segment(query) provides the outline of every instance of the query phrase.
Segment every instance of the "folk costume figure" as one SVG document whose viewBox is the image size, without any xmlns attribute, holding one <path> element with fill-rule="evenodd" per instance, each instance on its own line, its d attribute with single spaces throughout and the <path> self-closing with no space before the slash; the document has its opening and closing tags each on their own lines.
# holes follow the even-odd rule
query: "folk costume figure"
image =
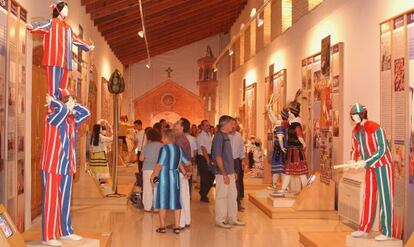
<svg viewBox="0 0 414 247">
<path fill-rule="evenodd" d="M 66 90 L 61 90 L 60 94 L 65 98 L 65 103 L 47 95 L 47 102 L 51 111 L 46 117 L 44 142 L 43 142 L 40 162 L 43 180 L 43 199 L 42 222 L 42 238 L 45 244 L 52 246 L 61 246 L 62 244 L 56 240 L 57 236 L 56 229 L 61 239 L 73 240 L 77 241 L 83 238 L 75 234 L 72 225 L 70 214 L 71 195 L 72 189 L 73 175 L 76 171 L 76 151 L 75 147 L 76 139 L 76 130 L 82 123 L 86 121 L 90 114 L 86 107 L 76 104 L 73 99 Z"/>
<path fill-rule="evenodd" d="M 303 136 L 300 113 L 301 104 L 296 100 L 300 94 L 300 90 L 296 95 L 296 99 L 289 104 L 289 126 L 287 132 L 288 137 L 287 144 L 287 150 L 285 164 L 285 175 L 283 179 L 281 191 L 278 191 L 282 193 L 286 192 L 287 187 L 290 182 L 290 175 L 299 176 L 300 180 L 301 180 L 302 188 L 306 186 L 307 182 L 307 178 L 308 168 L 305 154 L 304 150 L 306 146 Z"/>
<path fill-rule="evenodd" d="M 352 233 L 352 237 L 367 237 L 371 229 L 375 217 L 378 194 L 379 190 L 381 234 L 374 239 L 378 241 L 383 241 L 392 239 L 394 230 L 393 217 L 394 169 L 390 149 L 384 131 L 379 124 L 368 120 L 366 107 L 358 103 L 352 106 L 350 112 L 351 118 L 356 124 L 352 132 L 352 161 L 356 163 L 356 168 L 366 168 L 365 182 L 364 205 L 360 221 L 359 230 Z"/>
<path fill-rule="evenodd" d="M 287 140 L 287 131 L 289 124 L 288 120 L 289 116 L 289 112 L 287 108 L 284 108 L 280 113 L 280 118 L 281 120 L 277 119 L 273 111 L 273 96 L 267 107 L 267 112 L 269 119 L 275 127 L 274 126 L 273 135 L 274 139 L 273 148 L 271 159 L 272 185 L 269 189 L 275 190 L 280 176 L 285 173 L 284 172 L 285 158 L 286 154 Z"/>
<path fill-rule="evenodd" d="M 59 88 L 66 90 L 69 74 L 72 69 L 72 50 L 73 44 L 84 51 L 89 51 L 94 49 L 94 46 L 83 41 L 75 34 L 73 32 L 71 28 L 65 21 L 68 15 L 68 4 L 60 0 L 54 0 L 54 2 L 51 6 L 53 12 L 52 19 L 41 21 L 27 25 L 27 29 L 32 33 L 44 35 L 44 56 L 43 54 L 42 64 L 46 66 L 48 85 L 48 93 L 57 99 L 61 99 L 61 95 L 59 95 Z"/>
</svg>

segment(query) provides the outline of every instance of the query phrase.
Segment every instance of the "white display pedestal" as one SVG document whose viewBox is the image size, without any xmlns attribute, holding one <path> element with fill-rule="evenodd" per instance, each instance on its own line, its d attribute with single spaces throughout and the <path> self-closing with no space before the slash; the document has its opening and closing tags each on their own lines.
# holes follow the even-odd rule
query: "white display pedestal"
<svg viewBox="0 0 414 247">
<path fill-rule="evenodd" d="M 61 240 L 59 240 L 63 245 L 61 246 L 66 247 L 100 247 L 100 241 L 96 239 L 93 239 L 85 238 L 79 241 Z M 26 243 L 27 247 L 49 247 L 48 245 L 42 244 L 42 241 L 32 241 Z"/>
<path fill-rule="evenodd" d="M 350 247 L 403 247 L 403 242 L 404 241 L 395 239 L 396 240 L 382 241 L 375 241 L 374 238 L 354 238 L 350 235 L 347 235 L 346 240 L 346 244 Z"/>
</svg>

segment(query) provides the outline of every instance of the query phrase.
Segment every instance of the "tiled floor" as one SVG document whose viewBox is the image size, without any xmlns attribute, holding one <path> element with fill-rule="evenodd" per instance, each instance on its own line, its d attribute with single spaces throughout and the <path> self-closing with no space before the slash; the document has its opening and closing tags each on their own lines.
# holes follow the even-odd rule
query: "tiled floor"
<svg viewBox="0 0 414 247">
<path fill-rule="evenodd" d="M 249 202 L 247 198 L 243 202 L 246 208 L 245 212 L 239 214 L 240 218 L 248 224 L 244 227 L 236 227 L 228 230 L 215 227 L 214 222 L 214 203 L 204 204 L 198 201 L 198 195 L 194 195 L 192 202 L 192 227 L 178 235 L 169 232 L 165 234 L 159 234 L 154 231 L 158 226 L 158 215 L 144 212 L 131 206 L 107 205 L 94 205 L 92 201 L 90 205 L 73 207 L 72 214 L 75 230 L 83 231 L 113 232 L 112 247 L 122 247 L 149 246 L 153 247 L 164 246 L 178 246 L 182 247 L 193 246 L 201 247 L 206 246 L 223 246 L 251 247 L 255 246 L 290 247 L 302 246 L 299 242 L 299 231 L 338 231 L 350 229 L 335 220 L 272 220 Z M 31 230 L 41 229 L 38 221 Z M 214 191 L 212 191 L 209 198 L 213 199 Z M 250 188 L 257 188 L 257 180 L 255 185 Z M 88 188 L 81 188 L 86 192 Z M 170 214 L 170 222 L 172 218 Z"/>
</svg>

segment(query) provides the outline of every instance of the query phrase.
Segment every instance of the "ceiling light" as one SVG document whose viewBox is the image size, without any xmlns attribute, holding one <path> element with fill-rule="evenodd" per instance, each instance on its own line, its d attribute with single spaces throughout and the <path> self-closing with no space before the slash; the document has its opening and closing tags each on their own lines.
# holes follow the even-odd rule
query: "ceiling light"
<svg viewBox="0 0 414 247">
<path fill-rule="evenodd" d="M 245 28 L 245 24 L 243 22 L 240 26 L 240 30 L 243 30 Z"/>
<path fill-rule="evenodd" d="M 257 17 L 257 27 L 259 27 L 263 26 L 264 22 L 263 18 L 262 20 L 258 15 Z"/>
<path fill-rule="evenodd" d="M 230 48 L 229 51 L 229 56 L 232 56 L 234 53 L 233 49 Z"/>
<path fill-rule="evenodd" d="M 218 70 L 217 66 L 216 68 L 215 66 L 213 69 L 213 72 L 217 72 Z"/>
<path fill-rule="evenodd" d="M 151 63 L 149 61 L 146 65 L 146 68 L 149 69 L 151 68 Z"/>
<path fill-rule="evenodd" d="M 144 31 L 142 30 L 138 32 L 138 36 L 141 38 L 144 38 Z"/>
</svg>

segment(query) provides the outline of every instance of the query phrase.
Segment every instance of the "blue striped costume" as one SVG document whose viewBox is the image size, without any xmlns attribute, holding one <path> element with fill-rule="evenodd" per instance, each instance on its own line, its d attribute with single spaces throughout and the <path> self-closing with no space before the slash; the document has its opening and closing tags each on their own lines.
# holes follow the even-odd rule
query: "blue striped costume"
<svg viewBox="0 0 414 247">
<path fill-rule="evenodd" d="M 272 155 L 272 174 L 283 174 L 285 170 L 284 171 L 285 157 L 285 153 L 283 152 L 279 143 L 279 137 L 282 136 L 283 138 L 283 145 L 285 149 L 287 146 L 287 125 L 288 125 L 286 121 L 284 121 L 281 125 L 277 126 L 274 130 L 274 147 Z"/>
<path fill-rule="evenodd" d="M 161 164 L 162 168 L 159 174 L 159 182 L 157 186 L 157 192 L 155 197 L 154 208 L 160 209 L 175 210 L 181 209 L 180 189 L 179 168 L 178 168 L 181 163 L 186 164 L 189 162 L 182 149 L 178 145 L 174 144 L 165 144 L 160 151 L 159 158 L 157 164 Z"/>
</svg>

